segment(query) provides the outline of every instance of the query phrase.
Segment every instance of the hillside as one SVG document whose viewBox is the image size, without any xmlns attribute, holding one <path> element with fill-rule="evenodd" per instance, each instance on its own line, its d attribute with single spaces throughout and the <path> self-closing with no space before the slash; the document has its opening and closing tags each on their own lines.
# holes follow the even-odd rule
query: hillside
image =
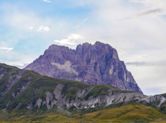
<svg viewBox="0 0 166 123">
<path fill-rule="evenodd" d="M 27 122 L 36 123 L 55 123 L 56 120 L 56 123 L 111 123 L 109 122 L 114 123 L 165 123 L 166 121 L 166 115 L 161 113 L 157 110 L 154 108 L 147 106 L 136 104 L 129 104 L 123 106 L 111 108 L 104 109 L 102 110 L 89 113 L 81 114 L 82 115 L 76 114 L 74 114 L 69 116 L 57 113 L 48 112 L 46 113 L 32 113 L 20 114 L 15 112 L 9 113 L 11 114 L 7 113 L 1 112 L 0 117 L 1 117 L 1 121 L 0 122 L 7 123 L 23 123 Z"/>
<path fill-rule="evenodd" d="M 133 122 L 140 122 L 161 121 L 165 122 L 165 115 L 160 112 L 166 113 L 166 98 L 165 94 L 152 96 L 147 96 L 137 92 L 121 90 L 117 88 L 110 85 L 89 85 L 82 82 L 68 80 L 64 80 L 56 79 L 41 75 L 32 71 L 24 70 L 11 66 L 0 64 L 0 109 L 1 113 L 0 117 L 0 121 L 11 122 L 11 121 L 19 123 L 20 122 L 30 121 L 39 122 L 57 122 L 62 123 L 66 122 L 77 123 L 85 121 L 91 123 L 106 123 L 111 121 L 116 123 L 125 121 L 126 123 L 130 121 Z"/>
<path fill-rule="evenodd" d="M 116 104 L 126 102 L 137 99 L 137 98 L 144 97 L 142 94 L 136 93 L 129 91 L 123 91 L 109 85 L 92 85 L 90 86 L 86 84 L 80 82 L 65 80 L 60 80 L 51 78 L 44 76 L 42 76 L 34 72 L 25 70 L 21 70 L 15 67 L 9 66 L 2 64 L 0 66 L 1 75 L 0 82 L 0 108 L 4 110 L 4 108 L 9 110 L 16 109 L 22 109 L 35 110 L 39 109 L 46 110 L 55 108 L 60 110 L 65 109 L 69 110 L 72 109 L 81 109 L 79 110 L 100 107 L 104 107 L 109 105 L 112 104 Z M 127 98 L 125 97 L 128 96 Z M 120 99 L 123 98 L 125 99 Z"/>
</svg>

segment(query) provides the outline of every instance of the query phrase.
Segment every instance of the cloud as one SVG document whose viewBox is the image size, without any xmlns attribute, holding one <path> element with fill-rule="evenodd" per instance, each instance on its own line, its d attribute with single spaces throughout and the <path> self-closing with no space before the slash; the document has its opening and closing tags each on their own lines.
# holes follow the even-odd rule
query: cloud
<svg viewBox="0 0 166 123">
<path fill-rule="evenodd" d="M 146 10 L 143 10 L 143 12 L 139 12 L 133 15 L 131 15 L 128 17 L 123 18 L 120 20 L 125 20 L 137 18 L 144 16 L 153 15 L 157 15 L 161 13 L 162 11 L 162 9 L 158 8 L 154 9 Z"/>
<path fill-rule="evenodd" d="M 30 54 L 22 54 L 21 52 L 17 52 L 13 50 L 11 52 L 7 52 L 6 54 L 6 52 L 1 54 L 1 51 L 0 54 L 0 61 L 1 63 L 5 63 L 9 65 L 16 66 L 20 68 L 23 68 L 30 63 L 33 62 L 34 59 L 38 57 L 38 56 L 34 54 L 28 55 Z"/>
<path fill-rule="evenodd" d="M 147 10 L 148 14 L 150 12 L 151 14 L 151 12 L 160 14 L 161 15 L 166 14 L 166 1 L 164 0 L 130 0 L 130 2 L 139 4 L 143 6 L 145 7 L 143 8 L 148 8 L 149 10 L 149 12 Z M 156 10 L 154 9 L 158 10 L 156 12 L 152 10 Z M 152 11 L 150 11 L 151 9 Z"/>
<path fill-rule="evenodd" d="M 24 10 L 20 11 L 20 10 L 18 7 L 11 5 L 6 4 L 8 5 L 3 5 L 3 9 L 4 13 L 3 17 L 2 22 L 4 22 L 4 24 L 12 29 L 16 30 L 17 31 L 21 31 L 28 32 L 30 31 L 34 33 L 35 31 L 36 33 L 43 32 L 47 32 L 51 31 L 50 25 L 51 26 L 55 24 L 49 20 L 51 19 L 47 18 L 45 18 L 36 14 L 36 13 L 30 11 Z M 10 9 L 12 12 L 12 13 L 8 10 Z"/>
<path fill-rule="evenodd" d="M 68 34 L 71 33 L 71 29 L 73 29 L 73 26 L 65 19 L 61 17 L 55 17 L 45 16 L 34 11 L 28 8 L 21 8 L 17 5 L 9 4 L 2 4 L 4 5 L 0 5 L 1 10 L 2 8 L 3 13 L 1 23 L 5 26 L 11 31 L 12 29 L 13 33 L 18 33 L 14 35 L 16 36 L 14 37 L 19 36 L 22 34 L 22 38 L 26 37 L 30 37 L 35 36 L 36 38 L 43 37 L 48 40 L 53 39 L 53 37 L 60 38 L 58 37 L 63 37 Z M 42 33 L 42 35 L 39 34 Z M 65 31 L 60 31 L 63 30 Z"/>
<path fill-rule="evenodd" d="M 41 25 L 37 26 L 30 26 L 27 28 L 31 31 L 40 32 L 49 32 L 51 30 L 49 26 Z"/>
<path fill-rule="evenodd" d="M 135 65 L 133 66 L 127 65 L 127 68 L 131 71 L 139 86 L 140 86 L 144 93 L 149 95 L 165 93 L 166 91 L 165 86 L 166 88 L 165 78 L 166 66 L 164 65 L 156 65 L 152 66 L 154 65 L 147 66 L 149 67 L 143 65 L 139 66 L 135 66 Z"/>
<path fill-rule="evenodd" d="M 0 61 L 1 63 L 5 63 L 11 65 L 16 66 L 20 68 L 22 68 L 26 65 L 33 61 L 37 56 L 35 56 L 35 54 L 28 55 L 28 54 L 20 52 L 17 52 L 15 48 L 11 47 L 10 48 L 7 42 L 8 41 L 0 41 Z"/>
<path fill-rule="evenodd" d="M 50 0 L 43 0 L 43 2 L 48 3 L 52 3 L 52 1 Z"/>
<path fill-rule="evenodd" d="M 140 62 L 136 61 L 131 61 L 133 62 L 126 62 L 126 65 L 131 66 L 139 66 L 137 67 L 142 66 L 166 66 L 166 61 L 150 62 L 151 61 L 147 62 L 145 61 Z"/>
<path fill-rule="evenodd" d="M 160 13 L 162 10 L 159 8 L 155 9 L 152 9 L 138 14 L 137 16 L 143 16 L 156 13 Z"/>
<path fill-rule="evenodd" d="M 69 46 L 69 47 L 73 48 L 78 44 L 79 44 L 81 39 L 84 39 L 82 38 L 84 37 L 79 34 L 74 33 L 72 34 L 71 34 L 65 38 L 63 39 L 58 40 L 54 40 L 54 43 L 61 45 Z"/>
<path fill-rule="evenodd" d="M 21 30 L 27 31 L 31 30 L 29 31 L 42 32 L 48 32 L 50 31 L 50 27 L 47 24 L 43 25 L 43 24 L 48 22 L 41 21 L 43 20 L 39 18 L 35 15 L 31 15 L 24 13 L 16 13 L 10 16 L 11 20 L 7 21 L 7 25 L 8 24 L 13 27 Z M 7 18 L 8 20 L 9 15 Z"/>
<path fill-rule="evenodd" d="M 8 47 L 6 43 L 4 42 L 6 41 L 0 41 L 0 53 L 9 52 L 10 52 L 14 49 L 12 47 Z"/>
<path fill-rule="evenodd" d="M 40 25 L 37 30 L 39 32 L 49 32 L 50 31 L 50 27 L 48 26 Z"/>
<path fill-rule="evenodd" d="M 0 46 L 0 51 L 2 51 L 9 52 L 13 50 L 13 48 L 8 47 Z"/>
<path fill-rule="evenodd" d="M 20 6 L 13 4 L 4 4 L 0 5 L 0 10 L 2 10 L 1 19 L 0 26 L 4 26 L 4 31 L 2 28 L 1 35 L 1 40 L 6 40 L 2 42 L 0 41 L 0 62 L 6 63 L 10 65 L 14 65 L 22 68 L 25 65 L 30 63 L 41 54 L 42 54 L 47 47 L 53 42 L 52 40 L 56 38 L 59 39 L 65 35 L 70 33 L 68 33 L 71 28 L 65 21 L 60 18 L 54 18 L 54 19 L 40 15 L 36 12 L 35 12 L 28 8 L 21 8 L 20 10 Z M 10 48 L 14 46 L 14 49 Z"/>
</svg>

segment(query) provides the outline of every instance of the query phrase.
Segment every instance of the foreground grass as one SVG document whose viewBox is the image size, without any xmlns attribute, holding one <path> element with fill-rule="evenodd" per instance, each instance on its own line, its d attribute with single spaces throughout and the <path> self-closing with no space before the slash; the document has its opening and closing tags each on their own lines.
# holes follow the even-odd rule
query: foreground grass
<svg viewBox="0 0 166 123">
<path fill-rule="evenodd" d="M 113 122 L 114 123 L 146 123 L 154 121 L 160 119 L 160 120 L 164 120 L 166 122 L 166 115 L 161 113 L 157 110 L 154 108 L 148 106 L 140 105 L 133 105 L 129 104 L 131 105 L 127 105 L 115 108 L 110 109 L 106 109 L 99 111 L 86 114 L 85 113 L 85 118 L 96 123 L 103 123 L 101 122 L 109 123 Z"/>
<path fill-rule="evenodd" d="M 154 108 L 148 106 L 136 104 L 129 104 L 122 106 L 113 108 L 109 108 L 94 112 L 88 113 L 81 115 L 76 114 L 72 116 L 66 116 L 61 114 L 55 113 L 33 114 L 35 113 L 29 114 L 19 114 L 19 115 L 16 113 L 1 113 L 0 116 L 0 123 L 166 123 L 166 115 L 161 113 L 157 110 Z"/>
</svg>

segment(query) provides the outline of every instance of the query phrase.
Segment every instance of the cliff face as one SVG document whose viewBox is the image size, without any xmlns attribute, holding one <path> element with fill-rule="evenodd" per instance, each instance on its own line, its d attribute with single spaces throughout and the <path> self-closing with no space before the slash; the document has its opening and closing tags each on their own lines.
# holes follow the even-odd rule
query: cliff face
<svg viewBox="0 0 166 123">
<path fill-rule="evenodd" d="M 25 68 L 25 69 L 30 70 L 32 70 L 41 74 L 60 79 L 73 80 L 81 81 L 88 84 L 99 85 L 104 84 L 113 86 L 123 90 L 131 90 L 133 91 L 142 93 L 140 89 L 136 83 L 131 73 L 127 70 L 125 65 L 123 61 L 120 61 L 116 50 L 109 45 L 108 44 L 104 44 L 100 42 L 96 42 L 94 45 L 88 44 L 90 43 L 85 43 L 81 45 L 78 45 L 76 49 L 74 50 L 68 48 L 63 46 L 53 45 L 52 45 L 46 50 L 44 54 L 37 59 L 32 63 Z"/>
</svg>

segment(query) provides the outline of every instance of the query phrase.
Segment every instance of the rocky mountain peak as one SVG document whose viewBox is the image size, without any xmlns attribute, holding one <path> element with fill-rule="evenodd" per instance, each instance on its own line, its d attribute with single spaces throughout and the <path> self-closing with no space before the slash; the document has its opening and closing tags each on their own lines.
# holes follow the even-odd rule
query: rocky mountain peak
<svg viewBox="0 0 166 123">
<path fill-rule="evenodd" d="M 37 59 L 32 63 L 25 68 L 25 69 L 32 70 L 39 73 L 43 75 L 46 75 L 54 78 L 72 80 L 83 81 L 84 83 L 91 84 L 105 84 L 112 85 L 121 89 L 134 91 L 142 93 L 140 89 L 136 83 L 131 73 L 127 70 L 125 65 L 124 62 L 119 59 L 117 51 L 112 47 L 108 44 L 104 44 L 104 43 L 98 41 L 94 44 L 86 43 L 81 44 L 76 47 L 76 49 L 71 49 L 67 47 L 64 46 L 52 45 L 44 52 L 44 54 Z"/>
</svg>

